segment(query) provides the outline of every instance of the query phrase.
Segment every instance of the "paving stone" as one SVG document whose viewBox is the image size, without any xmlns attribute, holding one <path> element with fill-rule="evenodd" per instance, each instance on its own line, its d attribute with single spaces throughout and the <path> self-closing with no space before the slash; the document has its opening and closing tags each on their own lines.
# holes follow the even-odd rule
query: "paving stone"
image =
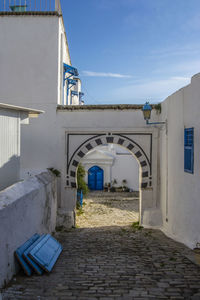
<svg viewBox="0 0 200 300">
<path fill-rule="evenodd" d="M 27 277 L 21 273 L 17 276 L 11 282 L 2 292 L 2 300 L 78 300 L 98 300 L 102 299 L 107 300 L 116 299 L 132 300 L 141 299 L 164 299 L 173 299 L 200 300 L 200 268 L 185 257 L 192 252 L 189 249 L 182 245 L 166 237 L 163 233 L 158 230 L 152 230 L 146 229 L 138 230 L 133 230 L 130 225 L 122 226 L 105 226 L 103 222 L 99 228 L 100 220 L 98 220 L 98 226 L 92 227 L 89 217 L 84 224 L 84 228 L 79 228 L 63 232 L 56 233 L 56 237 L 63 246 L 63 251 L 51 273 L 40 276 L 34 275 L 31 277 Z M 125 203 L 121 208 L 122 211 L 130 209 L 130 201 L 129 206 Z M 117 206 L 118 212 L 118 217 L 120 217 L 120 206 Z M 98 215 L 92 217 L 92 223 L 98 216 Z M 172 260 L 175 256 L 176 260 Z"/>
</svg>

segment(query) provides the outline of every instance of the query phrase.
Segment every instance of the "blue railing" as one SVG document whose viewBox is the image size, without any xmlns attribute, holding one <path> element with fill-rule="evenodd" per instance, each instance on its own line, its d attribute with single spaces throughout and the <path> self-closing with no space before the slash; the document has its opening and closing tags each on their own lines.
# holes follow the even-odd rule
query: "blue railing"
<svg viewBox="0 0 200 300">
<path fill-rule="evenodd" d="M 61 13 L 61 9 L 60 0 L 0 0 L 0 11 L 3 12 L 30 12 L 34 11 L 41 12 L 52 12 L 52 11 L 56 12 Z"/>
</svg>

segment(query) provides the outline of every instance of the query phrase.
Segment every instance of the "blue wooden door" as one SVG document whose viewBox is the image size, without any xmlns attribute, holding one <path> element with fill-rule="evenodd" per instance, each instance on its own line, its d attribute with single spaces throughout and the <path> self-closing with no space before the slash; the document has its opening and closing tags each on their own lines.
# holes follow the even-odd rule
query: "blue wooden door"
<svg viewBox="0 0 200 300">
<path fill-rule="evenodd" d="M 90 190 L 95 190 L 95 172 L 93 168 L 90 168 L 88 171 L 88 186 Z"/>
<path fill-rule="evenodd" d="M 92 167 L 88 170 L 88 186 L 90 190 L 103 190 L 103 175 L 104 175 L 103 171 L 100 167 L 96 166 Z"/>
</svg>

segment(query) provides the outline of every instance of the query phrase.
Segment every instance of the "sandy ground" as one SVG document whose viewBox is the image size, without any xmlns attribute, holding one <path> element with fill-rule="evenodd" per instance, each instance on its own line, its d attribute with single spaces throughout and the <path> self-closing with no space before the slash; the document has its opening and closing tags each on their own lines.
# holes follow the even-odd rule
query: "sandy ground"
<svg viewBox="0 0 200 300">
<path fill-rule="evenodd" d="M 81 214 L 77 209 L 76 226 L 82 228 L 98 227 L 107 226 L 123 226 L 132 224 L 134 222 L 138 221 L 139 215 L 139 200 L 138 196 L 132 193 L 102 193 L 94 192 L 87 195 L 89 196 L 83 200 L 83 206 Z"/>
</svg>

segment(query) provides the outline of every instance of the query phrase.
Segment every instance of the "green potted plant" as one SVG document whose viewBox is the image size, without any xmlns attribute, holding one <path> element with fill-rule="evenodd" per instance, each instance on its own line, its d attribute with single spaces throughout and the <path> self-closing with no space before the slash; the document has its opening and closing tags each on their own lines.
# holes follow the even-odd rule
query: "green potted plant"
<svg viewBox="0 0 200 300">
<path fill-rule="evenodd" d="M 122 181 L 122 190 L 125 191 L 126 191 L 127 187 L 127 181 L 128 180 L 124 179 Z"/>
<path fill-rule="evenodd" d="M 107 192 L 108 192 L 108 183 L 105 183 L 104 186 L 104 191 Z"/>
<path fill-rule="evenodd" d="M 113 179 L 111 188 L 110 189 L 111 192 L 116 192 L 116 188 L 115 185 L 117 184 L 117 180 L 115 179 Z"/>
</svg>

